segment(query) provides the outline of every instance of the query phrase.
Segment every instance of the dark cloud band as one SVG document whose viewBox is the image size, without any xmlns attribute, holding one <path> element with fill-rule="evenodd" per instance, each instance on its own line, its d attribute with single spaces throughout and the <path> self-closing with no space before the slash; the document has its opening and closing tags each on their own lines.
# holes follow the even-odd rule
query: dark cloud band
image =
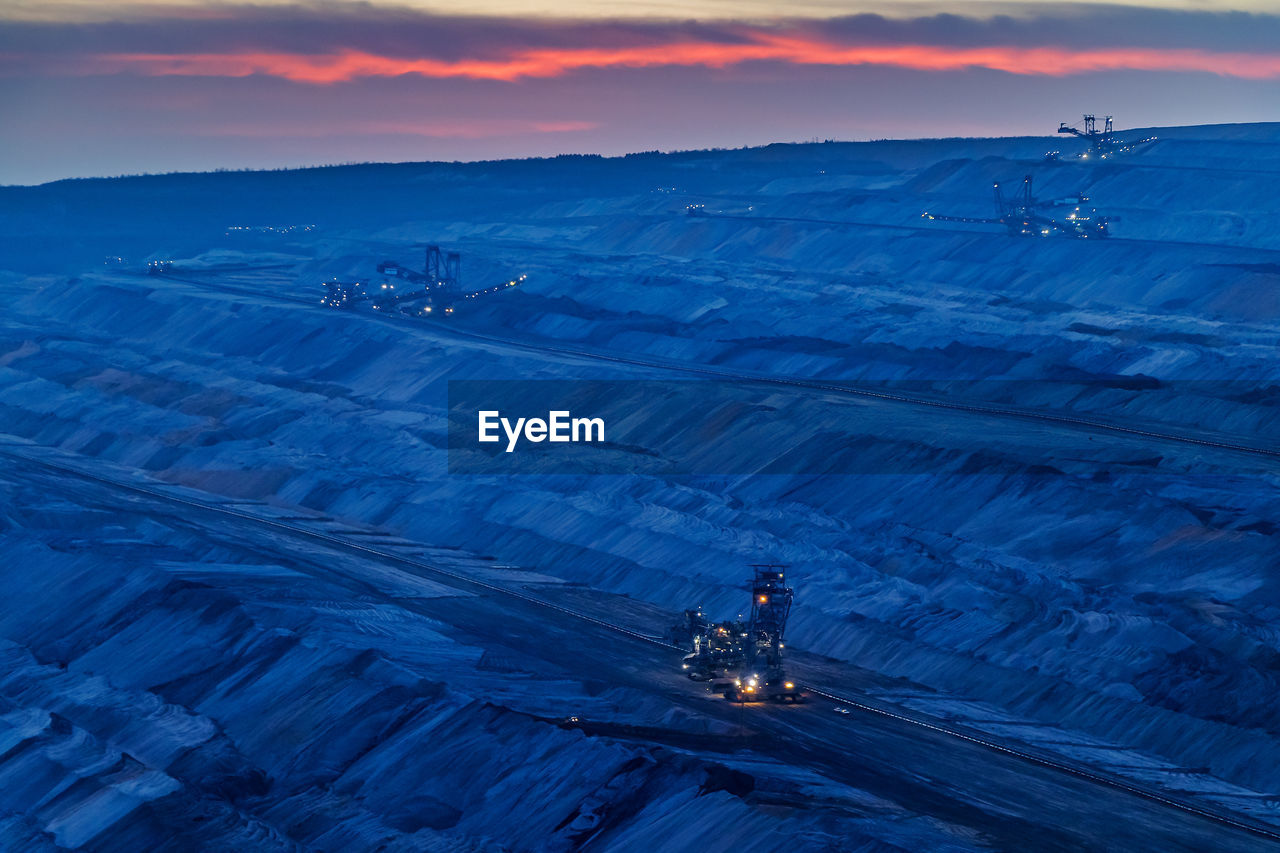
<svg viewBox="0 0 1280 853">
<path fill-rule="evenodd" d="M 343 51 L 373 54 L 393 59 L 499 59 L 520 51 L 641 48 L 683 43 L 733 46 L 756 43 L 765 35 L 850 46 L 915 46 L 957 48 L 1054 48 L 1090 51 L 1113 49 L 1198 50 L 1219 53 L 1280 54 L 1280 15 L 1198 12 L 1096 5 L 1018 16 L 972 17 L 944 15 L 900 19 L 868 14 L 819 21 L 782 19 L 766 24 L 719 22 L 592 21 L 448 16 L 368 5 L 351 8 L 303 6 L 283 7 L 222 7 L 219 15 L 183 15 L 172 9 L 112 22 L 11 22 L 0 24 L 0 53 L 28 57 L 71 57 L 104 54 L 333 54 Z"/>
</svg>

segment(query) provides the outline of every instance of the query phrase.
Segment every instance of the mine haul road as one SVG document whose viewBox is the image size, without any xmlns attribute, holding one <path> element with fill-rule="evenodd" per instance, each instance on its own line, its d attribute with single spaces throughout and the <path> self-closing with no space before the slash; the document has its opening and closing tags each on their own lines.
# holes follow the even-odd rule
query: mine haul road
<svg viewBox="0 0 1280 853">
<path fill-rule="evenodd" d="M 739 706 L 708 694 L 676 670 L 681 653 L 656 641 L 637 626 L 623 626 L 564 607 L 521 588 L 507 588 L 316 529 L 255 515 L 240 504 L 205 502 L 184 491 L 129 481 L 86 468 L 87 461 L 54 455 L 38 446 L 0 438 L 4 479 L 25 482 L 86 507 L 144 514 L 208 539 L 250 548 L 281 565 L 350 590 L 352 595 L 416 613 L 440 623 L 440 631 L 464 643 L 546 662 L 549 672 L 635 690 L 737 728 L 752 751 L 856 787 L 918 813 L 972 829 L 998 849 L 1013 851 L 1280 851 L 1280 834 L 1231 814 L 1201 812 L 1196 805 L 1166 799 L 1159 791 L 1144 791 L 1019 755 L 1015 745 L 1005 751 L 899 715 L 856 710 L 850 716 L 833 713 L 833 702 L 817 695 L 804 704 Z M 458 597 L 406 598 L 385 591 L 389 570 L 458 589 Z M 576 713 L 572 698 L 566 698 L 565 717 Z"/>
</svg>

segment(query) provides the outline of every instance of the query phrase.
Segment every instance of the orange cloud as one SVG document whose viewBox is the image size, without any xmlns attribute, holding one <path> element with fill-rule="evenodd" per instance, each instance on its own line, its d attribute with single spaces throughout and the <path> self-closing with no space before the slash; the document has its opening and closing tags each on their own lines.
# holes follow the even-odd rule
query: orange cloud
<svg viewBox="0 0 1280 853">
<path fill-rule="evenodd" d="M 241 77 L 260 74 L 308 84 L 333 84 L 362 78 L 413 75 L 434 78 L 462 78 L 505 81 L 555 77 L 586 68 L 641 68 L 659 66 L 693 66 L 720 68 L 751 61 L 772 61 L 803 65 L 878 65 L 929 71 L 954 71 L 978 67 L 1017 74 L 1059 76 L 1091 72 L 1125 70 L 1204 72 L 1250 79 L 1280 78 L 1280 54 L 1224 52 L 1182 48 L 1113 48 L 1092 50 L 1052 47 L 897 45 L 843 45 L 798 37 L 761 34 L 746 43 L 686 42 L 628 47 L 517 50 L 505 58 L 444 60 L 428 58 L 401 58 L 351 50 L 319 55 L 277 52 L 163 54 L 159 53 L 120 53 L 98 55 L 86 70 L 114 72 L 131 71 L 154 76 L 176 75 Z"/>
</svg>

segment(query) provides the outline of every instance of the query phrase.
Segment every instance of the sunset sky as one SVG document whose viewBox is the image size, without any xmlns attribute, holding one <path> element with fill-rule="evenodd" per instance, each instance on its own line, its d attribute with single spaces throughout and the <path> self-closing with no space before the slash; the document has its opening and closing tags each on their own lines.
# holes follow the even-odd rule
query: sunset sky
<svg viewBox="0 0 1280 853">
<path fill-rule="evenodd" d="M 512 0 L 288 3 L 101 2 L 0 0 L 0 183 L 33 183 L 69 176 L 386 160 L 469 159 L 579 152 L 616 153 L 823 139 L 1048 133 L 1085 111 L 1115 114 L 1118 127 L 1267 120 L 1280 118 L 1280 18 L 1274 1 L 1100 3 L 1096 2 L 906 2 L 723 0 L 641 0 L 624 5 L 568 0 L 534 6 Z"/>
</svg>

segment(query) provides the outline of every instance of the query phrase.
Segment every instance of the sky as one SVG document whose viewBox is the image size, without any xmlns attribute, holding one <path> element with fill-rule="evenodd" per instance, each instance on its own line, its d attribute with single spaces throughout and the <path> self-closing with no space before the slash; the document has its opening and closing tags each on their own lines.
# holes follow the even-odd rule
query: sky
<svg viewBox="0 0 1280 853">
<path fill-rule="evenodd" d="M 196 2 L 189 0 L 0 0 L 0 184 L 32 184 L 61 178 L 190 170 L 269 168 L 370 161 L 450 160 L 725 147 L 818 139 L 1052 134 L 1060 121 L 1078 121 L 1082 113 L 1115 114 L 1117 128 L 1280 120 L 1280 1 L 1263 0 L 1142 0 L 1136 3 L 962 0 L 634 0 L 625 4 L 595 0 L 435 0 Z"/>
</svg>

